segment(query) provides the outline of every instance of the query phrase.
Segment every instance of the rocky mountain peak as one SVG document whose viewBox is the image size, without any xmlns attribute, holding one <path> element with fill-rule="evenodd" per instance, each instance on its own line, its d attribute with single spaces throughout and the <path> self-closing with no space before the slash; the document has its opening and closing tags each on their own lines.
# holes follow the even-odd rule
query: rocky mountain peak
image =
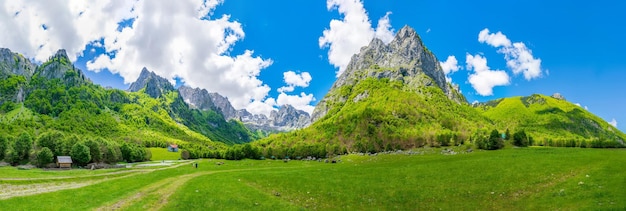
<svg viewBox="0 0 626 211">
<path fill-rule="evenodd" d="M 76 85 L 88 83 L 91 83 L 90 79 L 88 79 L 80 69 L 76 68 L 70 60 L 65 49 L 60 49 L 44 63 L 37 67 L 36 73 L 41 77 L 45 77 L 51 79 L 59 79 L 63 80 L 67 84 L 72 85 Z"/>
<path fill-rule="evenodd" d="M 372 77 L 380 79 L 387 78 L 393 81 L 400 81 L 407 85 L 410 90 L 416 91 L 425 86 L 438 86 L 450 99 L 459 103 L 466 102 L 463 96 L 450 85 L 445 79 L 445 75 L 437 59 L 423 44 L 421 39 L 414 29 L 408 26 L 405 26 L 397 32 L 393 40 L 388 44 L 384 44 L 380 39 L 374 38 L 369 45 L 361 48 L 359 53 L 354 55 L 345 70 L 334 83 L 329 93 L 344 86 L 353 86 L 365 78 Z M 317 105 L 312 115 L 312 120 L 314 121 L 324 116 L 331 108 L 326 102 L 344 102 L 348 96 L 327 95 Z"/>
<path fill-rule="evenodd" d="M 68 58 L 67 53 L 65 49 L 61 49 L 57 50 L 57 51 L 53 57 L 59 58 L 63 58 L 69 60 L 69 56 Z"/>
<path fill-rule="evenodd" d="M 278 111 L 272 111 L 270 115 L 270 119 L 274 125 L 279 127 L 296 128 L 302 128 L 307 126 L 310 122 L 310 117 L 308 113 L 304 111 L 297 109 L 290 105 L 282 105 Z"/>
<path fill-rule="evenodd" d="M 172 84 L 166 79 L 158 75 L 144 67 L 141 72 L 137 80 L 130 84 L 129 91 L 136 92 L 140 90 L 145 88 L 145 93 L 154 98 L 158 98 L 167 91 L 173 91 L 175 90 Z"/>
<path fill-rule="evenodd" d="M 0 48 L 0 79 L 6 76 L 11 75 L 20 75 L 29 78 L 35 73 L 36 65 L 31 63 L 30 60 L 21 55 L 22 54 L 12 52 L 9 48 Z"/>
<path fill-rule="evenodd" d="M 182 86 L 178 88 L 178 90 L 180 95 L 188 105 L 192 108 L 203 110 L 214 110 L 217 108 L 214 104 L 210 95 L 207 90 L 198 88 L 193 88 L 186 86 Z"/>
</svg>

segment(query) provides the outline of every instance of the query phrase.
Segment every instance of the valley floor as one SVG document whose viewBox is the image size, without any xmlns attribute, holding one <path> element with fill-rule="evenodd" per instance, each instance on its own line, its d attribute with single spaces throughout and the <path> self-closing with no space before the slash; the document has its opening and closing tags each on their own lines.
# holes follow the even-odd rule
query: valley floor
<svg viewBox="0 0 626 211">
<path fill-rule="evenodd" d="M 460 149 L 453 149 L 459 154 L 442 153 L 443 148 L 419 149 L 412 153 L 342 156 L 337 164 L 313 161 L 251 160 L 236 161 L 210 160 L 189 161 L 171 165 L 147 165 L 125 169 L 101 170 L 46 171 L 40 170 L 18 170 L 13 167 L 0 167 L 0 209 L 5 210 L 226 210 L 299 210 L 303 209 L 342 210 L 520 210 L 586 210 L 605 209 L 622 210 L 626 208 L 626 150 L 533 147 L 466 153 Z M 198 168 L 193 167 L 192 162 L 198 162 Z"/>
</svg>

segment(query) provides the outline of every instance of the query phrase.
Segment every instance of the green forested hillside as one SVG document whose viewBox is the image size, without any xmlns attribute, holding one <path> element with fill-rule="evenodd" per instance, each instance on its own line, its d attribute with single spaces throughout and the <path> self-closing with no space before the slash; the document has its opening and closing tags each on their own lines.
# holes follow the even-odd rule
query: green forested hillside
<svg viewBox="0 0 626 211">
<path fill-rule="evenodd" d="M 160 96 L 152 97 L 143 89 L 136 92 L 129 92 L 116 89 L 107 89 L 93 83 L 71 64 L 62 50 L 44 63 L 33 67 L 33 72 L 13 70 L 21 65 L 1 65 L 0 73 L 0 132 L 7 141 L 0 143 L 3 152 L 16 152 L 18 138 L 26 134 L 31 137 L 24 141 L 34 151 L 25 151 L 37 154 L 44 146 L 36 142 L 44 137 L 50 137 L 50 148 L 55 155 L 69 153 L 72 146 L 79 143 L 83 144 L 90 140 L 95 140 L 105 148 L 106 143 L 112 143 L 118 150 L 129 144 L 133 146 L 153 146 L 164 147 L 168 144 L 178 144 L 181 148 L 189 150 L 191 158 L 217 154 L 212 152 L 226 148 L 227 144 L 246 143 L 258 138 L 237 121 L 226 121 L 221 114 L 211 110 L 202 111 L 189 108 L 175 89 L 163 91 Z M 133 160 L 144 160 L 143 155 L 137 154 Z M 68 146 L 63 149 L 56 147 L 62 143 Z M 15 161 L 20 163 L 24 158 Z M 47 136 L 51 133 L 58 135 Z"/>
<path fill-rule="evenodd" d="M 493 120 L 498 128 L 506 128 L 512 131 L 523 130 L 535 137 L 536 145 L 567 146 L 600 147 L 605 147 L 620 146 L 626 138 L 625 134 L 602 119 L 594 115 L 588 111 L 578 106 L 563 99 L 559 99 L 543 95 L 536 94 L 526 97 L 517 97 L 505 98 L 476 105 L 477 109 L 482 112 L 485 116 Z"/>
<path fill-rule="evenodd" d="M 348 99 L 344 103 L 330 104 L 332 108 L 327 115 L 307 128 L 289 133 L 273 135 L 255 143 L 266 148 L 276 155 L 290 154 L 303 157 L 311 151 L 316 155 L 337 154 L 345 152 L 374 152 L 412 148 L 426 146 L 444 146 L 457 145 L 469 140 L 473 136 L 486 134 L 488 130 L 493 128 L 491 122 L 474 109 L 464 104 L 460 104 L 448 99 L 439 88 L 432 86 L 419 87 L 419 91 L 415 91 L 413 87 L 408 87 L 399 81 L 391 81 L 387 79 L 377 79 L 371 77 L 361 81 L 354 86 L 344 86 L 327 95 L 339 95 Z"/>
</svg>

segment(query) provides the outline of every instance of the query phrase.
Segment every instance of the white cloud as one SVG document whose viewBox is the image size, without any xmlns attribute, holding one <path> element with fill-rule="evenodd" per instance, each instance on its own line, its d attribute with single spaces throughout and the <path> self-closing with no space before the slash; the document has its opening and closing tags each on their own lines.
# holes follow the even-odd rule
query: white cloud
<svg viewBox="0 0 626 211">
<path fill-rule="evenodd" d="M 491 70 L 487 65 L 487 59 L 479 55 L 473 55 L 467 54 L 466 57 L 467 69 L 475 72 L 471 74 L 468 79 L 473 88 L 476 90 L 479 95 L 486 96 L 493 95 L 493 87 L 497 86 L 501 86 L 508 85 L 510 82 L 508 74 L 504 71 L 500 70 Z"/>
<path fill-rule="evenodd" d="M 284 86 L 278 89 L 279 92 L 291 92 L 293 91 L 295 87 L 304 87 L 302 88 L 308 87 L 310 82 L 312 79 L 311 75 L 307 72 L 303 72 L 299 74 L 294 72 L 295 71 L 288 71 L 283 73 L 284 82 L 288 85 Z"/>
<path fill-rule="evenodd" d="M 573 103 L 576 105 L 580 107 L 582 107 L 580 103 Z"/>
<path fill-rule="evenodd" d="M 310 114 L 313 112 L 314 106 L 310 106 L 311 102 L 315 101 L 313 94 L 306 94 L 303 92 L 301 92 L 300 95 L 288 95 L 284 93 L 280 93 L 276 101 L 276 106 L 280 106 L 288 104 L 292 105 L 293 107 L 297 109 L 302 110 Z"/>
<path fill-rule="evenodd" d="M 375 37 L 387 42 L 391 41 L 393 34 L 390 23 L 389 16 L 392 13 L 388 13 L 378 21 L 378 25 L 376 30 L 372 28 L 370 20 L 361 0 L 327 0 L 327 10 L 337 10 L 343 17 L 342 21 L 334 19 L 330 21 L 330 28 L 323 31 L 323 35 L 319 39 L 319 48 L 329 48 L 328 55 L 329 62 L 339 70 L 336 73 L 337 78 L 344 71 L 353 55 L 359 52 L 360 48 L 367 45 Z"/>
<path fill-rule="evenodd" d="M 98 56 L 87 63 L 88 70 L 97 72 L 106 69 L 123 77 L 125 83 L 134 82 L 144 66 L 171 81 L 176 77 L 181 78 L 188 86 L 204 88 L 212 92 L 217 92 L 229 98 L 236 109 L 245 108 L 251 104 L 265 103 L 270 87 L 258 78 L 261 70 L 272 64 L 272 60 L 254 56 L 253 50 L 247 50 L 237 56 L 230 51 L 236 42 L 244 38 L 245 34 L 239 22 L 230 20 L 229 14 L 213 18 L 212 11 L 224 1 L 218 0 L 147 1 L 143 0 L 132 1 L 116 0 L 90 2 L 78 0 L 62 1 L 31 1 L 15 0 L 0 4 L 0 30 L 4 32 L 0 39 L 0 46 L 7 47 L 37 61 L 42 62 L 61 48 L 66 49 L 72 62 L 88 47 L 102 47 L 107 53 Z M 118 31 L 122 21 L 130 25 Z"/>
<path fill-rule="evenodd" d="M 449 75 L 459 70 L 461 67 L 462 66 L 458 65 L 458 62 L 455 56 L 451 55 L 450 55 L 445 62 L 440 62 L 440 65 L 443 71 L 446 78 L 446 81 L 451 82 L 451 77 L 450 79 Z"/>
<path fill-rule="evenodd" d="M 525 79 L 530 80 L 536 78 L 541 77 L 542 73 L 541 64 L 541 59 L 536 58 L 532 55 L 532 51 L 522 42 L 518 42 L 512 43 L 502 32 L 490 33 L 489 29 L 486 28 L 479 32 L 478 39 L 479 42 L 488 44 L 494 47 L 499 48 L 498 52 L 504 54 L 507 65 L 515 75 L 523 73 Z"/>
<path fill-rule="evenodd" d="M 376 27 L 375 33 L 375 37 L 381 39 L 384 43 L 388 44 L 389 43 L 393 40 L 394 36 L 394 30 L 391 25 L 390 22 L 389 15 L 393 14 L 391 12 L 387 12 L 384 17 L 378 20 L 377 29 Z"/>
<path fill-rule="evenodd" d="M 102 1 L 90 2 L 77 0 L 63 1 L 56 0 L 46 1 L 35 1 L 13 0 L 0 3 L 0 31 L 4 32 L 0 38 L 0 46 L 9 48 L 39 62 L 45 61 L 59 49 L 63 48 L 67 50 L 70 60 L 75 61 L 85 48 L 90 42 L 113 33 L 117 27 L 117 23 L 131 16 L 132 1 Z"/>
<path fill-rule="evenodd" d="M 612 120 L 608 122 L 608 123 L 614 127 L 617 127 L 617 121 L 613 118 Z"/>
<path fill-rule="evenodd" d="M 490 33 L 489 29 L 486 28 L 479 32 L 478 38 L 479 42 L 484 43 L 486 43 L 494 47 L 507 47 L 511 46 L 511 42 L 505 35 L 500 32 L 494 33 Z"/>
<path fill-rule="evenodd" d="M 585 110 L 589 110 L 587 106 L 584 106 Z"/>
<path fill-rule="evenodd" d="M 247 105 L 245 109 L 251 113 L 256 114 L 265 114 L 268 118 L 271 112 L 271 111 L 276 110 L 275 106 L 277 105 L 275 99 L 270 97 L 263 101 L 254 101 Z"/>
</svg>

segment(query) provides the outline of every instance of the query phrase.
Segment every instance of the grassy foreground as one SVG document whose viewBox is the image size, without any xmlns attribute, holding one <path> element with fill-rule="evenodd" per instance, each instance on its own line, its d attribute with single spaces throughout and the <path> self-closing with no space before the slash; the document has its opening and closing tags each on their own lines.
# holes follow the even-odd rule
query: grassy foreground
<svg viewBox="0 0 626 211">
<path fill-rule="evenodd" d="M 188 163 L 160 169 L 148 169 L 126 173 L 122 176 L 110 178 L 84 171 L 71 174 L 59 172 L 63 176 L 90 175 L 79 180 L 84 183 L 86 178 L 94 177 L 92 183 L 73 189 L 44 192 L 38 194 L 13 197 L 6 190 L 23 184 L 2 178 L 5 171 L 17 171 L 7 167 L 0 168 L 0 207 L 18 210 L 116 209 L 131 210 L 161 209 L 166 210 L 297 210 L 303 209 L 376 210 L 431 210 L 435 209 L 456 210 L 586 210 L 605 209 L 622 210 L 626 208 L 626 150 L 587 149 L 573 148 L 521 148 L 492 151 L 482 151 L 452 155 L 441 155 L 438 149 L 422 149 L 422 155 L 395 154 L 391 155 L 365 156 L 351 155 L 342 157 L 340 163 L 334 164 L 310 161 L 291 161 L 287 163 L 272 160 L 258 161 L 249 160 L 235 161 L 200 160 L 197 170 Z M 38 178 L 49 175 L 36 170 L 25 170 L 24 177 L 29 173 Z M 51 184 L 56 181 L 41 180 Z M 217 166 L 215 162 L 226 162 Z"/>
</svg>

